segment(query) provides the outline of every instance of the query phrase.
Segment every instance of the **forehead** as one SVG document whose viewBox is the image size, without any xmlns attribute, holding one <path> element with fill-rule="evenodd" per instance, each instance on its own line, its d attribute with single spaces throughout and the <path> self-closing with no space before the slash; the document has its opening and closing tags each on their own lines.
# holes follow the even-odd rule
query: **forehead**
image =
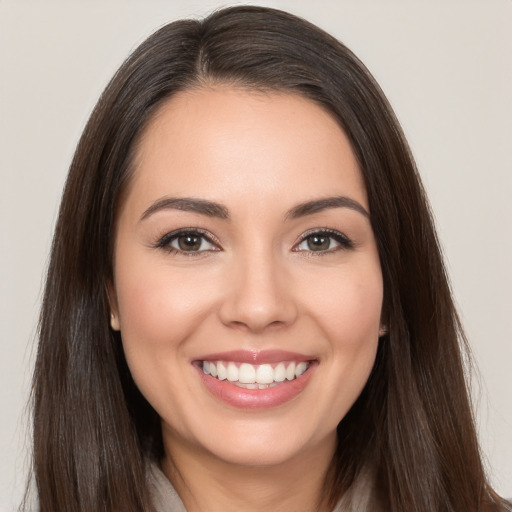
<svg viewBox="0 0 512 512">
<path fill-rule="evenodd" d="M 136 153 L 134 174 L 128 195 L 136 194 L 141 201 L 150 201 L 166 195 L 181 195 L 202 197 L 227 202 L 236 197 L 241 200 L 253 201 L 266 199 L 292 203 L 302 194 L 301 201 L 322 196 L 349 195 L 367 207 L 367 200 L 361 173 L 349 142 L 339 124 L 329 112 L 314 102 L 297 95 L 275 92 L 260 92 L 224 86 L 189 90 L 178 93 L 160 107 L 143 132 Z"/>
</svg>

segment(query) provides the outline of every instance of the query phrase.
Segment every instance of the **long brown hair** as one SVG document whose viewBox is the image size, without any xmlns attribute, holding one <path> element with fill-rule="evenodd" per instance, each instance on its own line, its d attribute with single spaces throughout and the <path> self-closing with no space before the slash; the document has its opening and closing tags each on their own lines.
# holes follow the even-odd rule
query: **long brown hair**
<svg viewBox="0 0 512 512">
<path fill-rule="evenodd" d="M 352 484 L 363 467 L 372 466 L 378 476 L 380 499 L 393 512 L 478 511 L 508 506 L 489 489 L 483 470 L 464 375 L 465 340 L 453 304 L 426 197 L 402 131 L 383 93 L 363 64 L 341 43 L 308 22 L 279 10 L 244 6 L 219 10 L 203 20 L 185 20 L 167 24 L 141 44 L 120 68 L 100 98 L 81 137 L 66 182 L 54 238 L 39 326 L 39 343 L 33 388 L 34 472 L 41 512 L 138 512 L 152 509 L 145 479 L 145 461 L 163 455 L 159 417 L 136 388 L 125 361 L 119 334 L 109 329 L 108 283 L 112 281 L 112 255 L 117 206 L 133 171 L 132 162 L 138 138 L 156 109 L 178 91 L 208 83 L 222 83 L 301 95 L 323 106 L 336 118 L 348 136 L 364 177 L 384 278 L 384 308 L 389 333 L 381 339 L 375 365 L 364 391 L 338 427 L 339 444 L 325 485 L 331 506 Z"/>
</svg>

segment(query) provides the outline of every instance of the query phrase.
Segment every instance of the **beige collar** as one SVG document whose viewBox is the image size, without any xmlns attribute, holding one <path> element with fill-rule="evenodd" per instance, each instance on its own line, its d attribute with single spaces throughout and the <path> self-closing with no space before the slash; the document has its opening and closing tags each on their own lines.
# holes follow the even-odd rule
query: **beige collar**
<svg viewBox="0 0 512 512">
<path fill-rule="evenodd" d="M 341 499 L 338 503 L 333 512 L 378 512 L 381 510 L 376 501 L 374 489 L 375 478 L 372 472 L 367 470 L 363 470 L 349 490 Z M 185 507 L 175 489 L 156 463 L 152 462 L 148 464 L 148 483 L 152 500 L 155 508 L 155 512 L 186 512 Z"/>
</svg>

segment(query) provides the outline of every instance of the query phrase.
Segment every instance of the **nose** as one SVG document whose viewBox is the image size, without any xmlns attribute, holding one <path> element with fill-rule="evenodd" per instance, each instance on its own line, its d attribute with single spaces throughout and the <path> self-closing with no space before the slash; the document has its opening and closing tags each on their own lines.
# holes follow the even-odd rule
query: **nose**
<svg viewBox="0 0 512 512">
<path fill-rule="evenodd" d="M 221 321 L 228 326 L 241 329 L 254 333 L 261 333 L 268 329 L 276 328 L 293 324 L 297 317 L 298 310 L 296 301 L 293 294 L 292 286 L 284 265 L 277 262 L 275 255 L 269 254 L 263 256 L 259 250 L 259 254 L 246 255 L 233 262 L 229 270 L 230 274 L 219 311 Z"/>
</svg>

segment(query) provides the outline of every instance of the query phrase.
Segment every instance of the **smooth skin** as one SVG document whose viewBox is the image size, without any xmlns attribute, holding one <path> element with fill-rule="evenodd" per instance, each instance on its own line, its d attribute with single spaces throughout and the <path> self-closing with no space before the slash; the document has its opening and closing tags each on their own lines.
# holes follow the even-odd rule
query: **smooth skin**
<svg viewBox="0 0 512 512">
<path fill-rule="evenodd" d="M 363 389 L 374 363 L 381 324 L 383 289 L 381 269 L 362 175 L 345 134 L 330 114 L 310 100 L 284 93 L 265 93 L 218 85 L 178 93 L 160 108 L 145 130 L 137 150 L 134 175 L 125 194 L 117 222 L 112 293 L 112 328 L 120 330 L 127 362 L 137 386 L 162 419 L 165 458 L 160 464 L 190 512 L 316 510 L 321 501 L 323 480 L 335 448 L 337 426 Z M 205 354 L 237 350 L 285 350 L 307 355 L 316 361 L 306 387 L 299 395 L 277 407 L 248 410 L 228 405 L 207 391 L 193 362 Z M 348 198 L 348 203 L 322 206 L 297 214 L 297 205 L 334 197 Z M 178 201 L 186 197 L 214 203 L 215 208 L 206 210 Z"/>
</svg>

